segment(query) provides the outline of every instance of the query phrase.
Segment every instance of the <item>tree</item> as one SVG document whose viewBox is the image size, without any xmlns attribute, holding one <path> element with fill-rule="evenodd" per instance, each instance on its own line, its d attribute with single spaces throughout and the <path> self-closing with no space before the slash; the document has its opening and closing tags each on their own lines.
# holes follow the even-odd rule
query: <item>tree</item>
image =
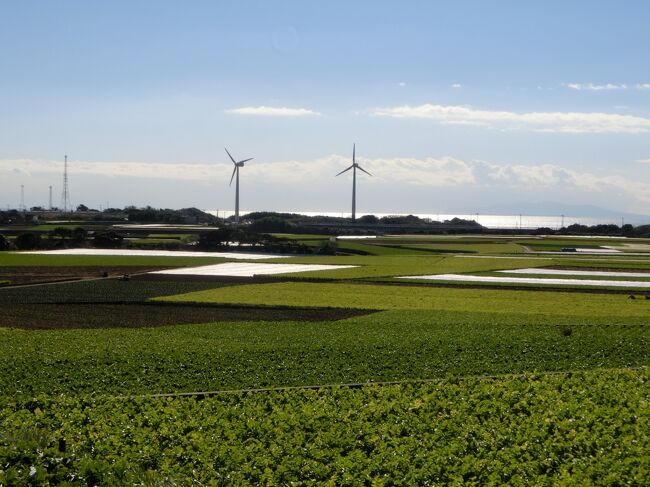
<svg viewBox="0 0 650 487">
<path fill-rule="evenodd" d="M 358 223 L 367 224 L 377 224 L 379 223 L 379 219 L 374 215 L 365 215 L 357 219 Z"/>
<path fill-rule="evenodd" d="M 4 236 L 5 235 L 0 234 L 0 251 L 8 250 L 10 246 L 8 239 Z"/>
<path fill-rule="evenodd" d="M 66 227 L 57 227 L 52 230 L 52 235 L 59 238 L 64 241 L 71 238 L 72 236 L 72 230 Z"/>
<path fill-rule="evenodd" d="M 76 211 L 81 212 L 85 212 L 89 211 L 89 209 L 86 205 L 82 204 L 81 204 L 77 206 Z"/>
<path fill-rule="evenodd" d="M 96 247 L 101 248 L 115 248 L 121 246 L 122 241 L 123 237 L 115 232 L 109 231 L 110 232 L 98 233 L 94 236 L 92 244 Z"/>
<path fill-rule="evenodd" d="M 81 227 L 75 227 L 72 231 L 72 239 L 77 243 L 81 243 L 86 240 L 88 232 L 83 228 Z"/>
<path fill-rule="evenodd" d="M 32 250 L 38 247 L 40 243 L 40 235 L 35 233 L 28 232 L 19 234 L 16 238 L 15 243 L 16 247 L 20 250 Z"/>
<path fill-rule="evenodd" d="M 250 230 L 256 232 L 269 232 L 282 233 L 291 231 L 293 227 L 287 220 L 277 216 L 267 216 L 255 219 L 250 226 Z"/>
<path fill-rule="evenodd" d="M 203 233 L 199 235 L 198 246 L 200 249 L 209 250 L 226 247 L 228 246 L 228 242 L 232 240 L 235 230 L 231 227 L 222 227 L 216 230 Z"/>
</svg>

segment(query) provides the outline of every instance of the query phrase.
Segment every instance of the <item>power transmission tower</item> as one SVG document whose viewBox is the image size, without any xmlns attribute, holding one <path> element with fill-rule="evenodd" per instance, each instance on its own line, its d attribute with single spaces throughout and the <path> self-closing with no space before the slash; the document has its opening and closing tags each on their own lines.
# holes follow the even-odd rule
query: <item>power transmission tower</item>
<svg viewBox="0 0 650 487">
<path fill-rule="evenodd" d="M 64 155 L 64 167 L 63 184 L 63 188 L 61 201 L 62 205 L 62 212 L 66 212 L 70 211 L 69 204 L 69 195 L 68 180 L 67 159 L 68 155 Z"/>
<path fill-rule="evenodd" d="M 20 207 L 20 211 L 26 211 L 26 209 L 24 199 L 24 185 L 21 184 L 21 192 Z"/>
</svg>

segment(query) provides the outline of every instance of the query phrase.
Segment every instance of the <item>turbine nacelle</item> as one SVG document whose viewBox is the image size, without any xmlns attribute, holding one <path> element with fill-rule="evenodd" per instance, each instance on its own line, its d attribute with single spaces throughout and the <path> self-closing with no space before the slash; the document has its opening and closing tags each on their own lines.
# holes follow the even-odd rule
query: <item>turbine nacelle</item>
<svg viewBox="0 0 650 487">
<path fill-rule="evenodd" d="M 239 161 L 235 161 L 235 160 L 226 148 L 224 148 L 229 157 L 233 163 L 234 167 L 229 186 L 230 185 L 232 185 L 233 180 L 236 174 L 238 174 L 239 168 L 244 167 L 245 163 L 253 159 L 254 158 L 250 158 Z"/>
<path fill-rule="evenodd" d="M 361 167 L 357 162 L 356 164 L 355 155 L 355 144 L 353 144 L 353 158 L 352 165 L 335 175 L 338 176 L 346 172 L 351 169 L 358 169 L 371 176 L 373 175 Z"/>
</svg>

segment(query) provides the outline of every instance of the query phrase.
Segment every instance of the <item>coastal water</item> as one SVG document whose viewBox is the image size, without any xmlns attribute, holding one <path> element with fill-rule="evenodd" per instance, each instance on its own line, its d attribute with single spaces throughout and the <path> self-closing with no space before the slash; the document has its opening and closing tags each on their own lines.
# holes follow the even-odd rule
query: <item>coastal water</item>
<svg viewBox="0 0 650 487">
<path fill-rule="evenodd" d="M 418 214 L 414 213 L 413 215 L 423 219 L 429 219 L 435 221 L 443 221 L 457 218 L 476 221 L 487 228 L 494 229 L 535 229 L 544 227 L 556 230 L 576 223 L 589 226 L 601 224 L 615 224 L 619 226 L 623 223 L 630 223 L 636 225 L 648 222 L 629 221 L 613 218 L 577 217 L 566 215 L 551 215 L 547 216 L 525 215 L 493 215 L 476 213 L 470 214 L 446 214 L 442 213 Z M 323 212 L 305 211 L 286 210 L 278 212 L 298 213 L 308 216 L 350 217 L 350 213 L 340 212 Z M 205 210 L 206 212 L 222 218 L 234 215 L 234 211 L 228 210 Z M 406 216 L 406 213 L 368 213 L 380 218 L 386 216 Z M 255 210 L 242 210 L 241 215 L 248 213 Z M 357 213 L 357 218 L 366 215 L 366 213 Z"/>
</svg>

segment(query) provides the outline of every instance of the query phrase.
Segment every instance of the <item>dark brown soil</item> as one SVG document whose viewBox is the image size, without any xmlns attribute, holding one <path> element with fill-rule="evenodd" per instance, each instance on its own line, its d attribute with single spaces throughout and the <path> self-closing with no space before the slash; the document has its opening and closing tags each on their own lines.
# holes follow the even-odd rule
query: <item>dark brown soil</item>
<svg viewBox="0 0 650 487">
<path fill-rule="evenodd" d="M 109 278 L 123 275 L 147 272 L 169 268 L 168 267 L 152 266 L 145 267 L 135 266 L 113 266 L 105 268 L 94 266 L 45 266 L 41 267 L 37 266 L 5 266 L 0 268 L 0 281 L 5 280 L 10 281 L 10 285 L 21 285 L 54 282 L 102 277 L 102 272 L 107 272 Z"/>
<path fill-rule="evenodd" d="M 193 305 L 170 304 L 120 303 L 104 303 L 68 304 L 4 304 L 0 309 L 0 326 L 28 329 L 128 328 L 147 327 L 181 324 L 239 321 L 333 321 L 370 313 L 373 311 L 363 310 L 326 308 L 296 308 Z"/>
</svg>

